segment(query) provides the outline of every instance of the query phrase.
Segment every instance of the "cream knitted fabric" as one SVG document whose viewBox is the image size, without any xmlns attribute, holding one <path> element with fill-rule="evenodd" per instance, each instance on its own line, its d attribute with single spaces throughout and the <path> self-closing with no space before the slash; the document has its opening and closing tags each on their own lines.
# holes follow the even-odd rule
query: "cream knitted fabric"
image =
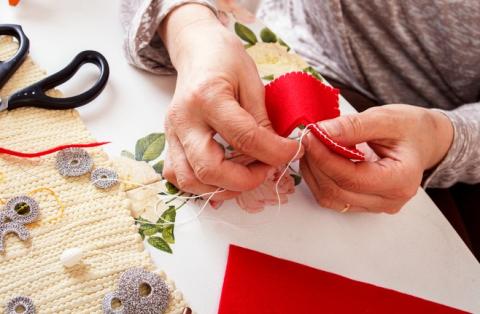
<svg viewBox="0 0 480 314">
<path fill-rule="evenodd" d="M 13 297 L 23 295 L 30 297 L 35 304 L 38 313 L 102 313 L 102 298 L 106 293 L 117 289 L 119 275 L 130 267 L 141 267 L 153 271 L 154 266 L 135 227 L 128 208 L 129 203 L 119 186 L 106 190 L 97 189 L 89 182 L 89 175 L 78 177 L 62 177 L 55 168 L 55 155 L 28 160 L 0 155 L 0 196 L 3 202 L 10 197 L 26 194 L 30 195 L 39 203 L 40 211 L 39 222 L 27 226 L 32 236 L 29 241 L 22 241 L 15 235 L 9 234 L 5 240 L 5 253 L 0 254 L 0 313 L 4 313 L 5 304 Z M 67 143 L 84 143 L 94 141 L 75 110 L 53 111 L 32 108 L 23 108 L 0 113 L 0 146 L 25 152 L 34 152 Z M 44 72 L 28 58 L 0 92 L 3 97 L 46 76 Z M 82 247 L 86 254 L 83 263 L 70 269 L 64 268 L 60 262 L 59 258 L 64 249 Z M 170 291 L 170 301 L 166 313 L 180 313 L 186 305 L 180 292 L 175 289 L 174 283 L 166 278 L 164 272 L 158 272 L 166 281 Z M 0 41 L 0 60 L 4 60 L 16 52 L 17 46 L 10 38 L 2 37 Z M 87 149 L 94 161 L 94 167 L 110 167 L 108 156 L 99 148 Z M 59 205 L 49 191 L 29 192 L 45 186 L 55 191 L 65 206 L 64 215 L 56 220 L 50 220 L 58 215 Z M 61 95 L 57 90 L 50 95 Z"/>
</svg>

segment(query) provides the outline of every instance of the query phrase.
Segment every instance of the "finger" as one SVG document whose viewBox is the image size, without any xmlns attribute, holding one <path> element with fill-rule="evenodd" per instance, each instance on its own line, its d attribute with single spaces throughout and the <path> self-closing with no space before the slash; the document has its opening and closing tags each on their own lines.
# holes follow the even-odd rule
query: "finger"
<svg viewBox="0 0 480 314">
<path fill-rule="evenodd" d="M 376 108 L 377 109 L 372 109 L 356 114 L 342 116 L 332 119 L 319 122 L 318 126 L 322 129 L 334 140 L 346 146 L 351 146 L 360 143 L 374 140 L 389 139 L 398 139 L 401 130 L 398 129 L 398 122 L 395 115 L 389 114 L 388 110 Z"/>
<path fill-rule="evenodd" d="M 169 181 L 182 191 L 198 195 L 209 193 L 213 193 L 218 190 L 218 186 L 205 184 L 196 178 L 194 173 L 185 155 L 185 153 L 176 135 L 170 134 L 168 137 L 169 150 L 168 148 L 168 170 L 171 181 Z M 218 200 L 225 200 L 233 198 L 240 193 L 226 190 L 215 194 L 211 199 Z"/>
<path fill-rule="evenodd" d="M 261 126 L 273 130 L 270 120 L 269 120 L 265 105 L 265 88 L 263 84 L 258 75 L 249 75 L 248 77 L 244 77 L 243 80 L 249 84 L 240 85 L 239 90 L 239 100 L 241 107 L 251 115 L 260 127 Z M 255 65 L 252 65 L 255 72 L 256 74 L 256 69 Z"/>
<path fill-rule="evenodd" d="M 336 183 L 323 173 L 312 168 L 305 158 L 303 164 L 303 169 L 308 169 L 309 176 L 315 180 L 318 193 L 317 197 L 317 201 L 324 207 L 335 209 L 341 211 L 347 208 L 350 211 L 366 211 L 377 212 L 396 213 L 402 208 L 403 203 L 397 200 L 392 200 L 379 196 L 352 192 L 343 189 L 335 184 Z"/>
<path fill-rule="evenodd" d="M 300 169 L 302 176 L 309 187 L 317 203 L 320 206 L 324 208 L 334 209 L 335 210 L 340 211 L 344 210 L 348 203 L 341 203 L 340 201 L 330 202 L 326 204 L 323 197 L 327 190 L 322 190 L 318 184 L 307 163 L 303 159 L 300 163 Z M 357 212 L 368 211 L 368 209 L 360 207 L 351 204 L 349 211 L 353 212 Z"/>
<path fill-rule="evenodd" d="M 339 186 L 349 191 L 373 194 L 379 194 L 390 189 L 395 186 L 399 186 L 398 180 L 403 180 L 404 177 L 401 172 L 401 162 L 388 158 L 384 158 L 374 162 L 369 161 L 357 162 L 353 162 L 338 155 L 332 152 L 324 145 L 312 134 L 309 134 L 302 140 L 306 150 L 306 156 L 311 166 L 323 172 L 334 181 Z"/>
<path fill-rule="evenodd" d="M 269 172 L 273 171 L 271 166 L 261 163 L 254 163 L 247 165 L 242 165 L 233 161 L 225 160 L 225 155 L 224 151 L 216 141 L 212 137 L 212 132 L 206 127 L 198 127 L 194 128 L 179 130 L 179 140 L 184 149 L 186 158 L 193 171 L 194 176 L 204 184 L 217 186 L 232 191 L 245 191 L 253 189 L 257 187 L 264 182 Z"/>
<path fill-rule="evenodd" d="M 299 145 L 296 141 L 284 138 L 276 134 L 270 129 L 259 125 L 252 116 L 252 115 L 238 105 L 236 101 L 232 99 L 213 104 L 208 108 L 206 118 L 208 124 L 214 129 L 231 145 L 238 151 L 242 153 L 253 157 L 260 161 L 273 166 L 278 166 L 286 164 L 293 158 L 297 151 Z"/>
</svg>

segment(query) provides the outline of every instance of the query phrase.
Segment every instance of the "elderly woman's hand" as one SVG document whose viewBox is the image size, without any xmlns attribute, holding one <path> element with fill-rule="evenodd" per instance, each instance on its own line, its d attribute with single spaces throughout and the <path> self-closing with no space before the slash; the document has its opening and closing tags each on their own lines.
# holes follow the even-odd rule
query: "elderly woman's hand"
<svg viewBox="0 0 480 314">
<path fill-rule="evenodd" d="M 172 62 L 178 73 L 175 93 L 167 114 L 166 127 L 167 141 L 169 145 L 168 155 L 165 162 L 164 176 L 182 190 L 196 194 L 214 191 L 219 187 L 227 190 L 215 199 L 223 199 L 235 196 L 238 192 L 252 189 L 262 184 L 272 167 L 287 163 L 294 155 L 298 144 L 292 140 L 285 139 L 275 134 L 270 125 L 264 103 L 264 87 L 259 77 L 254 63 L 247 54 L 241 42 L 217 20 L 213 13 L 207 7 L 197 4 L 188 4 L 175 9 L 163 22 L 159 32 L 170 54 Z M 259 161 L 246 166 L 225 159 L 223 148 L 213 138 L 217 132 L 236 150 Z"/>
<path fill-rule="evenodd" d="M 449 118 L 439 112 L 406 105 L 389 105 L 370 109 L 362 113 L 325 121 L 319 124 L 333 139 L 347 146 L 367 142 L 379 157 L 377 161 L 353 162 L 331 152 L 310 133 L 304 138 L 305 154 L 301 161 L 301 171 L 317 202 L 323 207 L 339 210 L 364 211 L 395 213 L 411 198 L 415 195 L 421 182 L 424 171 L 437 165 L 447 153 L 453 139 L 453 128 Z"/>
</svg>

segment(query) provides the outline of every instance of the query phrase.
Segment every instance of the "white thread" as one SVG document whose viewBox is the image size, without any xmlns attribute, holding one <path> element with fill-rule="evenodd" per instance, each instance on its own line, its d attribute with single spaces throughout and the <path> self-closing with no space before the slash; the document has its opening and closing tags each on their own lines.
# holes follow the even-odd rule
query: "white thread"
<svg viewBox="0 0 480 314">
<path fill-rule="evenodd" d="M 148 223 L 151 225 L 160 226 L 160 227 L 173 225 L 177 225 L 177 226 L 186 224 L 196 220 L 202 215 L 210 201 L 214 196 L 225 191 L 222 187 L 212 192 L 209 192 L 198 195 L 189 196 L 175 195 L 166 195 L 164 191 L 159 191 L 151 186 L 135 182 L 125 180 L 117 179 L 118 182 L 131 185 L 135 185 L 142 188 L 147 188 L 156 191 L 159 199 L 156 203 L 154 209 L 157 214 L 158 212 L 158 205 L 167 197 L 171 200 L 175 199 L 192 200 L 203 198 L 201 197 L 209 196 L 194 217 L 178 222 L 170 222 L 161 217 L 160 218 L 165 222 L 159 223 Z M 291 164 L 295 162 L 302 149 L 302 140 L 310 131 L 309 126 L 317 127 L 313 123 L 306 126 L 302 132 L 298 140 L 299 145 L 295 154 L 282 171 L 275 184 L 275 193 L 277 197 L 277 208 L 275 213 L 275 217 L 273 220 L 256 224 L 248 224 L 248 226 L 259 225 L 270 223 L 277 217 L 281 209 L 281 198 L 279 190 L 279 186 L 282 179 L 286 174 Z M 234 225 L 223 220 L 212 219 L 231 226 L 235 226 Z M 104 180 L 111 180 L 107 178 L 100 178 L 90 182 L 93 183 Z M 19 164 L 21 170 L 34 176 L 37 177 L 37 176 L 25 170 Z M 135 222 L 145 222 L 135 218 Z"/>
<path fill-rule="evenodd" d="M 226 191 L 222 188 L 219 188 L 214 191 L 192 196 L 172 195 L 172 196 L 161 194 L 156 195 L 159 199 L 155 204 L 154 210 L 158 215 L 158 210 L 159 204 L 163 201 L 162 197 L 168 197 L 169 200 L 174 199 L 194 200 L 209 195 L 209 196 L 195 216 L 180 222 L 170 222 L 161 217 L 159 219 L 163 220 L 163 222 L 149 223 L 147 224 L 161 227 L 173 225 L 180 226 L 196 220 L 202 215 L 210 201 L 215 195 Z M 275 193 L 277 197 L 277 208 L 275 214 L 275 219 L 277 216 L 281 209 L 281 198 L 279 190 L 279 186 L 282 179 L 286 174 L 291 164 L 295 162 L 302 149 L 302 140 L 310 131 L 309 126 L 316 126 L 313 123 L 306 126 L 298 140 L 299 145 L 295 154 L 282 171 L 275 184 Z M 158 190 L 150 186 L 134 182 L 118 179 L 117 181 L 121 183 L 133 185 L 154 190 L 159 194 Z M 222 220 L 217 220 L 217 221 L 231 225 L 231 224 Z M 92 183 L 103 180 L 109 180 L 100 178 Z M 137 222 L 144 222 L 144 221 L 137 219 L 133 219 Z M 257 224 L 249 224 L 249 226 L 255 225 L 266 224 L 264 223 Z M 266 223 L 270 223 L 273 221 L 267 221 Z M 162 190 L 160 193 L 164 193 Z"/>
</svg>

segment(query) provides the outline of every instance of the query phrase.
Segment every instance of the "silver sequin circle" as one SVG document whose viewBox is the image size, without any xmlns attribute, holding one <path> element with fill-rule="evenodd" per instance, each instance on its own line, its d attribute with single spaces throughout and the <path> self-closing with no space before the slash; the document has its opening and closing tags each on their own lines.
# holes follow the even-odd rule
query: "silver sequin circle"
<svg viewBox="0 0 480 314">
<path fill-rule="evenodd" d="M 35 314 L 36 312 L 35 307 L 33 301 L 29 298 L 25 296 L 17 296 L 9 301 L 6 306 L 6 314 L 18 314 L 18 313 L 17 309 L 21 309 L 22 306 L 25 310 L 24 311 L 20 313 L 26 314 Z"/>
<path fill-rule="evenodd" d="M 0 211 L 0 252 L 4 252 L 4 246 L 5 236 L 10 233 L 14 233 L 23 241 L 27 240 L 30 236 L 30 232 L 26 229 L 24 225 L 38 220 L 39 210 L 38 203 L 33 198 L 23 195 L 12 198 L 7 202 L 3 211 Z M 28 207 L 28 211 L 24 214 L 19 214 L 15 209 L 17 205 L 21 205 L 25 203 Z"/>
<path fill-rule="evenodd" d="M 123 305 L 127 313 L 135 313 L 152 314 L 163 313 L 167 307 L 169 299 L 169 291 L 167 286 L 161 277 L 156 274 L 140 268 L 131 268 L 125 272 L 120 276 L 118 293 L 120 299 L 124 301 Z M 140 293 L 140 288 L 142 284 L 146 284 L 150 286 L 151 290 L 149 295 L 143 297 Z"/>
<path fill-rule="evenodd" d="M 161 277 L 156 274 L 140 268 L 132 268 L 121 274 L 119 281 L 119 287 L 118 291 L 107 293 L 104 298 L 102 304 L 104 314 L 163 314 L 167 307 L 169 299 L 169 291 L 167 286 Z M 144 297 L 140 292 L 142 284 L 147 284 L 150 288 L 150 293 Z M 112 300 L 119 299 L 123 307 L 117 309 L 112 309 Z"/>
<path fill-rule="evenodd" d="M 118 182 L 118 175 L 114 170 L 106 168 L 96 168 L 91 174 L 91 181 L 97 188 L 106 189 L 111 187 L 117 184 Z"/>
<path fill-rule="evenodd" d="M 57 169 L 62 176 L 80 176 L 89 172 L 90 172 L 93 167 L 93 160 L 89 155 L 86 150 L 79 148 L 68 148 L 58 152 L 56 156 L 56 165 Z"/>
<path fill-rule="evenodd" d="M 124 311 L 123 302 L 118 295 L 119 294 L 115 291 L 116 292 L 111 292 L 106 294 L 102 302 L 102 305 L 104 314 L 125 314 L 126 312 Z M 122 303 L 121 307 L 117 309 L 113 309 L 112 306 L 112 301 L 116 299 L 118 299 Z"/>
<path fill-rule="evenodd" d="M 16 196 L 12 198 L 6 203 L 5 208 L 5 216 L 13 222 L 22 224 L 26 224 L 31 223 L 37 219 L 39 214 L 39 206 L 37 202 L 32 198 L 28 196 L 24 195 L 19 195 L 21 196 Z M 16 212 L 16 205 L 26 204 L 29 208 L 27 213 L 22 215 Z M 4 221 L 0 221 L 1 224 Z"/>
</svg>

